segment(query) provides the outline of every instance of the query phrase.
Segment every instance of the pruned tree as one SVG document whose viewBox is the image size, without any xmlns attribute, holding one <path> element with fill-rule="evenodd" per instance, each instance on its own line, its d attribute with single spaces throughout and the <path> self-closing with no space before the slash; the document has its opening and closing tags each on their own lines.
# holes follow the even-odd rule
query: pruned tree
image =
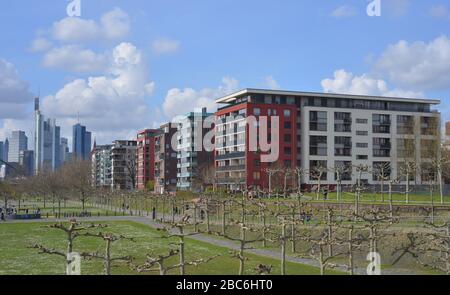
<svg viewBox="0 0 450 295">
<path fill-rule="evenodd" d="M 316 182 L 316 200 L 319 200 L 320 198 L 321 191 L 322 187 L 322 180 L 324 180 L 324 176 L 327 175 L 328 169 L 329 168 L 325 167 L 320 163 L 318 166 L 310 168 L 309 173 L 310 177 Z"/>
<path fill-rule="evenodd" d="M 81 236 L 98 238 L 102 240 L 106 243 L 105 250 L 103 254 L 97 252 L 91 253 L 84 252 L 79 255 L 86 259 L 99 259 L 103 260 L 104 268 L 104 275 L 111 275 L 111 271 L 112 263 L 116 261 L 124 261 L 128 263 L 132 263 L 133 257 L 131 256 L 125 256 L 113 257 L 111 248 L 113 243 L 118 241 L 125 240 L 134 241 L 133 238 L 126 237 L 121 235 L 119 236 L 109 233 L 98 233 L 85 233 L 81 235 Z"/>
<path fill-rule="evenodd" d="M 412 256 L 417 262 L 423 266 L 432 268 L 450 275 L 450 222 L 447 222 L 441 225 L 429 224 L 426 225 L 432 230 L 424 233 L 416 232 L 409 232 L 407 235 L 407 241 L 400 246 L 395 248 L 392 255 L 397 257 L 391 265 L 395 265 L 407 255 Z"/>
<path fill-rule="evenodd" d="M 249 240 L 247 236 L 248 232 L 258 232 L 258 229 L 249 226 L 241 222 L 237 221 L 233 221 L 235 225 L 239 226 L 239 237 L 233 237 L 227 234 L 223 235 L 217 232 L 215 234 L 233 242 L 238 242 L 239 246 L 239 251 L 230 251 L 231 256 L 239 260 L 239 275 L 244 275 L 245 266 L 245 262 L 247 258 L 245 254 L 246 250 L 253 249 L 247 245 L 251 244 L 262 241 L 262 238 L 250 239 Z"/>
<path fill-rule="evenodd" d="M 67 258 L 70 253 L 73 253 L 73 248 L 74 240 L 82 236 L 84 231 L 91 229 L 95 229 L 108 227 L 105 225 L 97 224 L 92 224 L 83 226 L 83 225 L 77 223 L 76 220 L 71 220 L 68 226 L 62 223 L 54 224 L 45 227 L 52 229 L 56 229 L 62 231 L 66 234 L 67 244 L 67 248 L 66 252 L 59 250 L 55 249 L 47 248 L 43 245 L 37 244 L 30 246 L 30 248 L 39 250 L 39 254 L 45 254 L 63 256 L 66 260 L 66 265 L 67 269 L 70 269 L 72 261 Z"/>
</svg>

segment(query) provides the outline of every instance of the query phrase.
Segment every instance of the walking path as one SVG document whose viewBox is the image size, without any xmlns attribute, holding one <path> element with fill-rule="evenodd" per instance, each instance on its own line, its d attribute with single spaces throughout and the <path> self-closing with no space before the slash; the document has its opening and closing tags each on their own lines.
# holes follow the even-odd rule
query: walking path
<svg viewBox="0 0 450 295">
<path fill-rule="evenodd" d="M 155 222 L 148 217 L 128 216 L 121 216 L 115 217 L 109 216 L 111 217 L 99 217 L 77 218 L 78 221 L 83 222 L 99 222 L 122 221 L 129 221 L 143 224 L 155 229 L 164 227 L 163 223 Z M 188 238 L 198 241 L 204 242 L 233 250 L 239 250 L 239 246 L 237 243 L 227 240 L 217 238 L 204 234 L 197 234 Z M 267 249 L 247 249 L 245 252 L 274 259 L 280 259 L 280 252 Z M 298 263 L 319 268 L 319 264 L 316 260 L 305 258 L 301 258 L 289 255 L 286 255 L 286 261 L 294 263 Z M 48 222 L 67 222 L 72 218 L 63 218 L 61 219 L 52 219 L 30 220 L 11 220 L 5 223 L 25 223 Z M 413 270 L 397 269 L 390 269 L 388 270 L 383 270 L 383 275 L 412 275 L 416 274 Z M 361 275 L 365 275 L 367 269 L 357 268 L 354 274 Z M 333 269 L 338 271 L 345 272 L 347 271 L 345 266 L 339 265 Z"/>
</svg>

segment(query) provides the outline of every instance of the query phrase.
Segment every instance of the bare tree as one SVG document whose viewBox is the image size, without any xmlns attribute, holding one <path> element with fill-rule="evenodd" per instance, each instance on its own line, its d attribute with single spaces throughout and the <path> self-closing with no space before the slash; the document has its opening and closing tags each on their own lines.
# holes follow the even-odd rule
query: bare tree
<svg viewBox="0 0 450 295">
<path fill-rule="evenodd" d="M 64 225 L 63 223 L 55 224 L 46 227 L 48 228 L 55 229 L 65 232 L 67 241 L 67 251 L 65 252 L 60 250 L 47 248 L 40 244 L 36 244 L 29 247 L 34 249 L 38 249 L 40 254 L 45 254 L 63 256 L 61 257 L 67 258 L 68 254 L 73 253 L 73 244 L 75 239 L 79 237 L 83 236 L 83 232 L 89 229 L 100 228 L 105 228 L 107 225 L 97 225 L 93 224 L 84 226 L 76 222 L 76 220 L 71 220 L 68 226 Z M 72 261 L 66 258 L 66 266 L 68 270 L 71 266 Z"/>
<path fill-rule="evenodd" d="M 127 256 L 113 257 L 111 251 L 112 244 L 118 241 L 123 240 L 127 240 L 134 241 L 134 238 L 128 238 L 124 236 L 118 236 L 108 233 L 99 233 L 95 234 L 91 233 L 86 233 L 81 235 L 81 236 L 98 238 L 103 240 L 106 244 L 105 251 L 103 255 L 97 252 L 93 253 L 89 253 L 85 252 L 81 253 L 80 256 L 87 259 L 99 259 L 103 260 L 104 264 L 104 271 L 105 275 L 111 275 L 111 271 L 112 263 L 116 261 L 124 261 L 128 263 L 131 263 L 133 259 L 131 256 Z"/>
<path fill-rule="evenodd" d="M 91 164 L 87 161 L 73 161 L 68 163 L 63 167 L 61 172 L 64 176 L 66 180 L 67 185 L 70 190 L 78 194 L 78 197 L 82 204 L 83 212 L 87 208 L 85 207 L 86 203 L 89 199 L 90 195 L 93 190 L 91 172 Z"/>
</svg>

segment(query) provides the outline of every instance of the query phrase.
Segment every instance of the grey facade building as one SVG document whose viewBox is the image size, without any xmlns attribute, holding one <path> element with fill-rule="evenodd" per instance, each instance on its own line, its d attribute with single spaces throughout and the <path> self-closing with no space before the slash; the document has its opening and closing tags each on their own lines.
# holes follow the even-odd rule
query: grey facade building
<svg viewBox="0 0 450 295">
<path fill-rule="evenodd" d="M 209 152 L 203 145 L 204 138 L 210 131 L 214 129 L 213 124 L 214 119 L 210 124 L 205 124 L 206 118 L 215 118 L 213 113 L 208 113 L 206 107 L 200 112 L 192 112 L 181 118 L 178 122 L 177 138 L 178 142 L 177 159 L 178 159 L 177 168 L 177 188 L 180 190 L 195 190 L 200 188 L 195 185 L 196 180 L 201 178 L 201 170 L 214 163 L 214 148 Z"/>
<path fill-rule="evenodd" d="M 24 151 L 28 149 L 28 139 L 24 131 L 13 131 L 9 140 L 8 162 L 13 163 L 19 163 L 19 158 L 20 152 Z"/>
<path fill-rule="evenodd" d="M 136 157 L 137 145 L 137 141 L 133 140 L 116 140 L 113 144 L 111 151 L 111 188 L 114 190 L 133 190 L 136 188 L 137 180 Z"/>
<path fill-rule="evenodd" d="M 113 145 L 103 145 L 95 146 L 94 144 L 94 148 L 91 156 L 92 164 L 92 176 L 94 187 L 99 188 L 108 189 L 108 190 L 112 189 L 112 151 Z"/>
</svg>

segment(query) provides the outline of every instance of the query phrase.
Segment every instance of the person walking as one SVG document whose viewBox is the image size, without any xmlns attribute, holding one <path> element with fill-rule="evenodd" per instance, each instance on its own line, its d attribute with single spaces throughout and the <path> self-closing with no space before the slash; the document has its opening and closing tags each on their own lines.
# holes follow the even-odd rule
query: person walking
<svg viewBox="0 0 450 295">
<path fill-rule="evenodd" d="M 156 209 L 154 206 L 152 209 L 152 219 L 155 220 L 156 220 Z"/>
<path fill-rule="evenodd" d="M 5 216 L 3 210 L 1 213 L 1 220 L 5 222 L 6 221 Z"/>
</svg>

